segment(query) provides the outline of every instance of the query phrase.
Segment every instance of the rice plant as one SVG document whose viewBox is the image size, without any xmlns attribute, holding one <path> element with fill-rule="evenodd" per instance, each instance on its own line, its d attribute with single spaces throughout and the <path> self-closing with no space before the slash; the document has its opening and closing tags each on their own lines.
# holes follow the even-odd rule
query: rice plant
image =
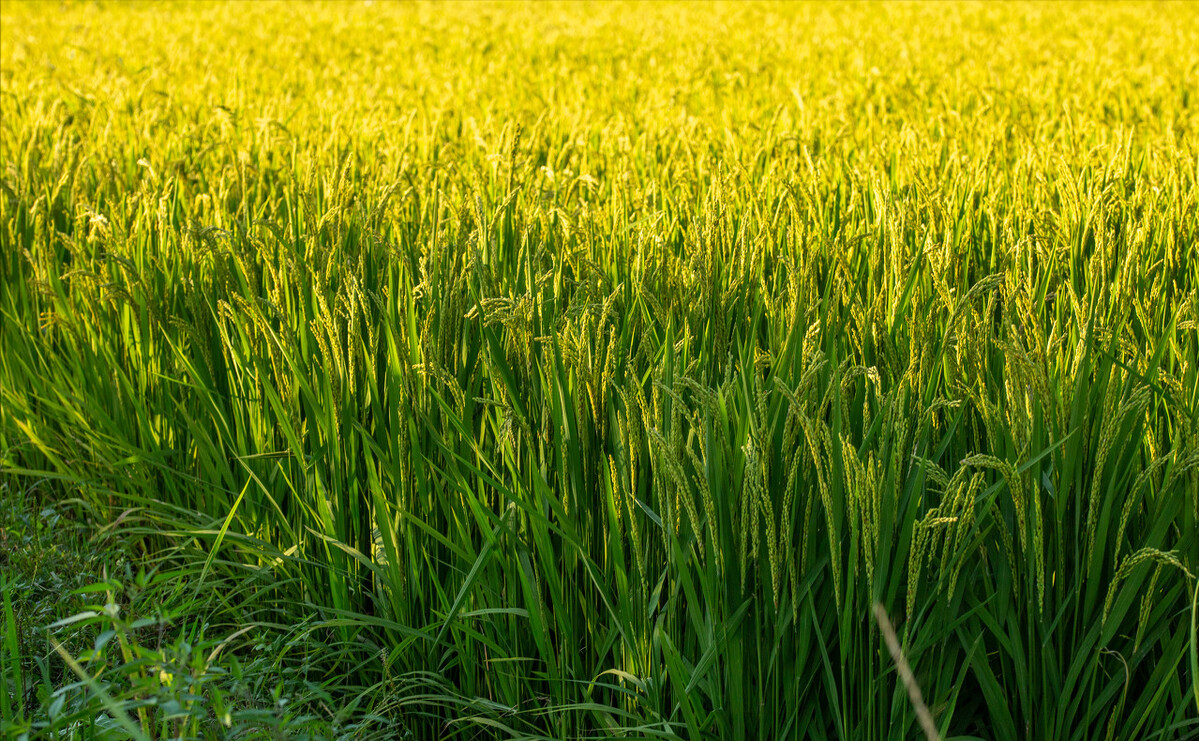
<svg viewBox="0 0 1199 741">
<path fill-rule="evenodd" d="M 329 720 L 359 712 L 351 736 L 381 718 L 417 738 L 910 739 L 929 732 L 946 739 L 1187 739 L 1199 732 L 1195 620 L 1199 547 L 1199 14 L 1191 5 L 885 4 L 444 5 L 237 3 L 4 3 L 0 39 L 0 476 L 50 502 L 77 501 L 173 581 L 156 597 L 201 619 L 191 637 L 241 665 L 254 652 L 245 629 L 273 637 L 274 669 L 313 688 L 311 713 Z M 222 690 L 196 692 L 184 723 L 136 691 L 139 663 L 105 689 L 113 661 L 63 650 L 45 658 L 102 712 L 150 738 L 235 736 Z M 27 732 L 88 739 L 82 730 L 3 703 L 4 721 Z M 6 682 L 32 682 L 13 637 L 0 663 Z M 96 608 L 85 624 L 124 637 L 133 624 Z M 223 687 L 207 665 L 189 676 Z"/>
</svg>

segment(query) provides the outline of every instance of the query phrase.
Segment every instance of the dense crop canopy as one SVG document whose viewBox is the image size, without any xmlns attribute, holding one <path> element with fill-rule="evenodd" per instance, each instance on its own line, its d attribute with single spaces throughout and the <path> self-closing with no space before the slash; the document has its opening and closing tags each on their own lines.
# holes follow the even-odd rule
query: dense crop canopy
<svg viewBox="0 0 1199 741">
<path fill-rule="evenodd" d="M 1007 740 L 1182 739 L 1199 732 L 1199 687 L 1191 628 L 1199 560 L 1199 16 L 1194 5 L 674 5 L 112 4 L 4 4 L 0 39 L 0 466 L 10 480 L 38 481 L 156 527 L 145 546 L 203 562 L 188 589 L 237 583 L 236 597 L 213 603 L 211 621 L 295 628 L 321 645 L 317 665 L 423 738 L 442 736 L 912 739 L 921 729 L 871 609 L 885 607 L 941 735 Z"/>
</svg>

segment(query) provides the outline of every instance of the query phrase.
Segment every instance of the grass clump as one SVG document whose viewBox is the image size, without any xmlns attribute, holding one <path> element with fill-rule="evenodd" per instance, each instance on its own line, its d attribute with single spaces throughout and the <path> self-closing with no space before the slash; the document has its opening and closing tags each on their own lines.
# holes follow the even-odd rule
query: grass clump
<svg viewBox="0 0 1199 741">
<path fill-rule="evenodd" d="M 305 732 L 353 736 L 907 739 L 923 732 L 891 656 L 903 656 L 939 735 L 950 739 L 1183 739 L 1199 730 L 1194 621 L 1199 545 L 1199 294 L 1194 10 L 1176 6 L 770 5 L 620 7 L 187 4 L 165 6 L 4 4 L 0 60 L 0 462 L 7 479 L 90 507 L 92 527 L 137 541 L 132 579 L 106 580 L 78 624 L 112 636 L 102 648 L 66 648 L 97 711 L 153 737 L 221 734 L 222 698 L 253 682 L 238 709 L 301 704 Z M 176 615 L 161 644 L 137 633 L 157 611 Z M 877 628 L 876 604 L 895 626 L 896 652 Z M 185 678 L 165 684 L 145 668 L 165 664 Z M 120 598 L 143 570 L 153 589 Z"/>
<path fill-rule="evenodd" d="M 4 639 L 0 659 L 4 696 L 0 725 L 6 738 L 141 739 L 153 738 L 272 739 L 404 738 L 404 726 L 373 707 L 374 698 L 334 702 L 312 625 L 270 621 L 247 600 L 236 598 L 239 585 L 201 577 L 200 554 L 183 548 L 155 548 L 153 557 L 143 538 L 164 532 L 161 521 L 149 525 L 134 512 L 99 514 L 82 502 L 58 502 L 61 511 L 38 507 L 38 493 L 17 490 L 6 500 L 3 517 Z M 243 625 L 235 631 L 223 613 L 233 602 Z M 332 682 L 339 695 L 354 688 Z"/>
</svg>

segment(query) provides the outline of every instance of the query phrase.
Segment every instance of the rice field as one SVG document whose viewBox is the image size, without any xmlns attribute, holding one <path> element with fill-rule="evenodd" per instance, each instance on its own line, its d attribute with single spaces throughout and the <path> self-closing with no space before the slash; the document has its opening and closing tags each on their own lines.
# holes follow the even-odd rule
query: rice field
<svg viewBox="0 0 1199 741">
<path fill-rule="evenodd" d="M 923 739 L 1180 741 L 1199 737 L 1199 12 L 1194 4 L 523 4 L 3 2 L 0 8 L 0 471 L 2 614 L 0 728 L 15 739 Z"/>
</svg>

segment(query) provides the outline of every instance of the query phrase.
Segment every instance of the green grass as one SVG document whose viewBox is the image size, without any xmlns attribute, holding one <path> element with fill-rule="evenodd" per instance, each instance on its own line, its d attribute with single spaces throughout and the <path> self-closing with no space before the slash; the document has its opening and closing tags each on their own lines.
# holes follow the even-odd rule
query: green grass
<svg viewBox="0 0 1199 741">
<path fill-rule="evenodd" d="M 0 525 L 3 600 L 0 604 L 0 730 L 7 739 L 133 739 L 162 738 L 321 739 L 354 738 L 387 739 L 403 737 L 404 727 L 396 718 L 372 712 L 372 698 L 334 708 L 331 692 L 354 689 L 327 675 L 308 635 L 313 626 L 297 623 L 282 609 L 272 621 L 263 607 L 235 597 L 237 618 L 222 615 L 243 580 L 210 580 L 201 592 L 186 588 L 204 581 L 198 561 L 168 549 L 149 555 L 144 540 L 164 526 L 127 510 L 115 528 L 82 502 L 58 501 L 59 512 L 48 507 L 36 512 L 38 493 L 8 488 Z M 248 623 L 236 629 L 230 623 L 244 617 Z M 193 522 L 192 531 L 204 531 L 203 523 Z"/>
<path fill-rule="evenodd" d="M 37 490 L 26 512 L 77 500 L 83 527 L 129 545 L 127 578 L 102 577 L 75 626 L 105 646 L 45 653 L 44 702 L 24 710 L 1 704 L 5 724 L 52 738 L 105 738 L 54 716 L 52 693 L 65 687 L 77 720 L 102 713 L 150 737 L 362 737 L 910 739 L 923 732 L 872 610 L 883 606 L 940 736 L 965 739 L 1185 739 L 1199 731 L 1194 615 L 1199 552 L 1199 108 L 1199 15 L 1188 5 L 517 5 L 5 4 L 0 38 L 0 467 L 11 492 Z M 30 682 L 11 604 L 20 593 L 6 585 L 5 681 Z M 151 638 L 155 610 L 178 616 Z M 186 697 L 162 676 L 192 677 Z"/>
</svg>

